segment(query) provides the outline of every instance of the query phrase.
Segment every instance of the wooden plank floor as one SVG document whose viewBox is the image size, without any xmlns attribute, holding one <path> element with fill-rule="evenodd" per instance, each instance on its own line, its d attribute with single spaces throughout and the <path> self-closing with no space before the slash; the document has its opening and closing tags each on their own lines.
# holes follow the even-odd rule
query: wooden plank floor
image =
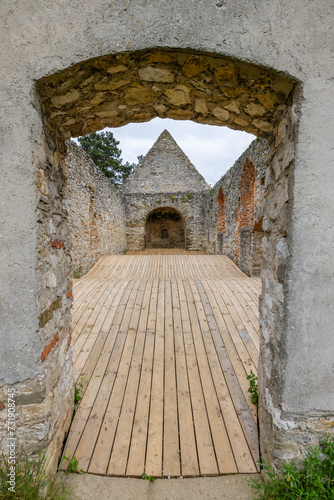
<svg viewBox="0 0 334 500">
<path fill-rule="evenodd" d="M 81 470 L 102 475 L 139 477 L 143 473 L 157 477 L 189 477 L 235 473 L 256 473 L 258 456 L 258 441 L 256 409 L 249 399 L 247 376 L 251 370 L 256 374 L 259 354 L 258 300 L 261 287 L 261 280 L 247 278 L 226 256 L 210 256 L 180 251 L 150 252 L 102 257 L 92 270 L 74 284 L 73 324 L 74 366 L 77 381 L 84 383 L 85 393 L 74 416 L 65 448 L 65 456 L 76 455 Z"/>
</svg>

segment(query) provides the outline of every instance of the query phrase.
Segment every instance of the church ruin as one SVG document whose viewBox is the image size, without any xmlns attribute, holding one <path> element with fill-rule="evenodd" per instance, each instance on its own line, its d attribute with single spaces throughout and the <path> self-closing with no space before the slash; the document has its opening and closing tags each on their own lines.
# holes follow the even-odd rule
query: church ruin
<svg viewBox="0 0 334 500">
<path fill-rule="evenodd" d="M 112 184 L 98 169 L 78 145 L 72 142 L 68 143 L 67 166 L 68 170 L 69 210 L 72 238 L 72 268 L 85 274 L 102 255 L 155 248 L 173 248 L 227 255 L 249 276 L 260 276 L 263 265 L 262 246 L 263 231 L 262 226 L 264 198 L 264 180 L 269 152 L 266 140 L 255 140 L 227 173 L 211 189 L 166 129 L 160 136 L 145 157 L 120 188 L 116 189 Z"/>
</svg>

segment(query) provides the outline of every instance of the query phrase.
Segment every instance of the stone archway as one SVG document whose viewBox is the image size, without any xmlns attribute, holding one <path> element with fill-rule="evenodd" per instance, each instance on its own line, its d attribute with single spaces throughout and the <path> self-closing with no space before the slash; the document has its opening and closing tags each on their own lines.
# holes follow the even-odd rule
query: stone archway
<svg viewBox="0 0 334 500">
<path fill-rule="evenodd" d="M 222 253 L 224 233 L 226 228 L 225 205 L 225 199 L 224 192 L 222 187 L 219 188 L 217 199 L 217 237 L 218 253 L 220 254 Z"/>
<path fill-rule="evenodd" d="M 185 223 L 181 214 L 173 208 L 169 207 L 161 207 L 150 212 L 146 220 L 145 229 L 145 248 L 151 249 L 158 248 L 185 248 Z"/>
</svg>

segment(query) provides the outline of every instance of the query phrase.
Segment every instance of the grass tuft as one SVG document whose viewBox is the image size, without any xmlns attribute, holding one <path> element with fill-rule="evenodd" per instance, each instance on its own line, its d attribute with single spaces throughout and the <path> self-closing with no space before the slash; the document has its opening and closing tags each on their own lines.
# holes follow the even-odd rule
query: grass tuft
<svg viewBox="0 0 334 500">
<path fill-rule="evenodd" d="M 250 478 L 249 483 L 256 496 L 256 500 L 272 500 L 276 499 L 287 500 L 334 500 L 334 441 L 332 436 L 328 434 L 325 440 L 322 441 L 319 446 L 312 447 L 303 460 L 298 463 L 291 462 L 284 465 L 282 469 L 282 473 L 278 474 L 272 466 L 262 463 L 265 479 L 255 480 Z"/>
<path fill-rule="evenodd" d="M 13 466 L 3 453 L 0 460 L 0 498 L 6 500 L 35 500 L 43 498 L 47 498 L 47 500 L 70 500 L 71 496 L 71 492 L 66 489 L 58 473 L 52 478 L 47 476 L 45 468 L 46 464 L 46 453 L 41 451 L 38 457 L 34 459 L 23 453 L 18 456 L 15 465 L 15 484 L 14 491 L 10 491 L 9 475 Z"/>
</svg>

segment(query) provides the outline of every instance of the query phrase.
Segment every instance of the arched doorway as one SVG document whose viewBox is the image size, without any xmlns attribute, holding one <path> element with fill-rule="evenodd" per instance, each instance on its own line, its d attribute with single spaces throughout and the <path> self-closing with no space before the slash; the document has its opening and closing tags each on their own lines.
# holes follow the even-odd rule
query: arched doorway
<svg viewBox="0 0 334 500">
<path fill-rule="evenodd" d="M 240 203 L 237 218 L 237 222 L 235 232 L 235 261 L 242 271 L 250 275 L 251 261 L 252 231 L 254 220 L 254 215 L 256 199 L 256 187 L 255 183 L 256 179 L 256 172 L 252 163 L 246 158 L 241 175 L 239 190 Z"/>
<path fill-rule="evenodd" d="M 160 248 L 185 248 L 185 223 L 181 214 L 173 208 L 169 207 L 161 207 L 150 212 L 147 218 L 145 226 L 145 248 L 151 249 Z"/>
</svg>

